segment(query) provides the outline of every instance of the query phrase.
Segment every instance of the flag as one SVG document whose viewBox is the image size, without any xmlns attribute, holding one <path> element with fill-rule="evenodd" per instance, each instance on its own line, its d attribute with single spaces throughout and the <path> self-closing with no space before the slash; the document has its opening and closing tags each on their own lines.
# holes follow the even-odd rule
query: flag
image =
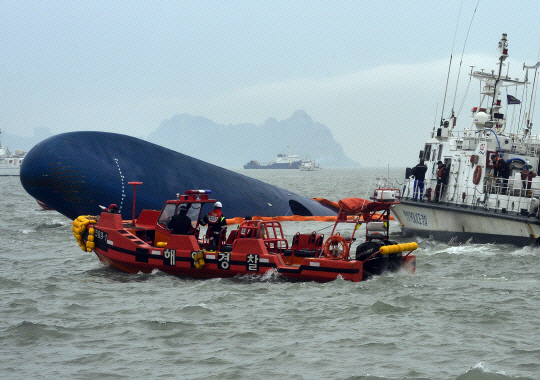
<svg viewBox="0 0 540 380">
<path fill-rule="evenodd" d="M 521 103 L 520 100 L 511 95 L 507 95 L 507 103 L 508 105 L 515 104 L 519 104 Z"/>
</svg>

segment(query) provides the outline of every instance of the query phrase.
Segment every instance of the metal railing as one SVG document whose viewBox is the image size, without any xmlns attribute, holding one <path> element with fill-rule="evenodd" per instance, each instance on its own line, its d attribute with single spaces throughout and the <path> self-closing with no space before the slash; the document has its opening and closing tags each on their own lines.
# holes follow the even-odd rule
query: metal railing
<svg viewBox="0 0 540 380">
<path fill-rule="evenodd" d="M 426 180 L 424 186 L 423 198 L 418 198 L 427 203 L 427 201 L 466 207 L 477 208 L 488 210 L 499 210 L 504 213 L 507 212 L 514 212 L 520 214 L 538 214 L 538 207 L 540 204 L 540 189 L 536 189 L 532 188 L 532 181 L 527 179 L 523 180 L 514 178 L 506 179 L 489 176 L 485 176 L 482 184 L 475 186 L 460 185 L 453 182 L 443 186 L 438 190 L 436 180 Z M 403 199 L 413 199 L 414 191 L 414 179 L 406 180 L 403 186 Z"/>
</svg>

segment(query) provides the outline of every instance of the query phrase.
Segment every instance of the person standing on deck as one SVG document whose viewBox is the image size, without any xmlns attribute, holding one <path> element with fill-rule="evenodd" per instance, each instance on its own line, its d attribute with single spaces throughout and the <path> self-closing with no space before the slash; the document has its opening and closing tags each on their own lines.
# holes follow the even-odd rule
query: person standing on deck
<svg viewBox="0 0 540 380">
<path fill-rule="evenodd" d="M 415 166 L 412 170 L 412 174 L 414 175 L 415 179 L 414 183 L 413 200 L 418 201 L 418 192 L 419 194 L 420 201 L 422 201 L 424 187 L 425 174 L 428 168 L 424 163 L 424 158 L 420 158 L 420 163 Z"/>
<path fill-rule="evenodd" d="M 438 161 L 437 182 L 437 184 L 435 190 L 435 194 L 434 201 L 438 203 L 442 197 L 443 194 L 445 190 L 448 179 L 449 173 L 448 168 L 444 165 L 442 161 Z"/>
<path fill-rule="evenodd" d="M 503 158 L 495 154 L 492 159 L 493 164 L 494 168 L 494 177 L 500 177 L 502 180 L 502 185 L 501 194 L 506 194 L 509 176 L 510 174 L 510 169 L 508 165 Z"/>
</svg>

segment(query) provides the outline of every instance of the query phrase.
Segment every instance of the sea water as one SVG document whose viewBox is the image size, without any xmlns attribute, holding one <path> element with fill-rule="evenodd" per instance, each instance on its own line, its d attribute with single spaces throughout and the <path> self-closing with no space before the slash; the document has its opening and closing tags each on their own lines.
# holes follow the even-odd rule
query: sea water
<svg viewBox="0 0 540 380">
<path fill-rule="evenodd" d="M 205 280 L 183 279 L 157 272 L 150 274 L 125 274 L 102 264 L 93 253 L 85 253 L 78 247 L 71 231 L 71 220 L 53 211 L 42 210 L 24 190 L 17 177 L 2 177 L 0 183 L 0 379 L 389 379 L 458 379 L 463 380 L 540 379 L 540 343 L 539 248 L 489 244 L 456 245 L 425 238 L 403 237 L 396 223 L 392 224 L 392 240 L 418 242 L 416 274 L 386 274 L 361 283 L 338 280 L 327 283 L 285 281 L 276 274 Z M 334 201 L 351 196 L 365 198 L 371 195 L 376 175 L 402 178 L 405 170 L 325 169 L 313 172 L 294 170 L 235 170 L 308 197 L 322 197 Z M 289 240 L 297 232 L 317 231 L 329 236 L 332 223 L 316 222 L 284 222 L 283 226 Z"/>
</svg>

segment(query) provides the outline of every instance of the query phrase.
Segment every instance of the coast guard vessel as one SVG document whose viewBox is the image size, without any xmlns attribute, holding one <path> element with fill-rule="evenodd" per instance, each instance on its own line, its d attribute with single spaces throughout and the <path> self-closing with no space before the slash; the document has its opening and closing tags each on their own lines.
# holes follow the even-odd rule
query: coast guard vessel
<svg viewBox="0 0 540 380">
<path fill-rule="evenodd" d="M 402 202 L 393 206 L 392 211 L 405 233 L 432 236 L 436 239 L 479 242 L 506 243 L 527 245 L 540 242 L 540 178 L 539 174 L 540 136 L 532 134 L 532 119 L 535 101 L 538 63 L 533 66 L 522 65 L 526 75 L 523 80 L 512 78 L 503 70 L 508 56 L 507 34 L 503 34 L 498 46 L 500 55 L 497 69 L 490 71 L 471 71 L 470 76 L 480 82 L 480 100 L 471 110 L 472 123 L 463 130 L 456 130 L 456 117 L 452 111 L 451 117 L 442 120 L 440 125 L 434 129 L 420 154 L 428 168 L 425 177 L 425 187 L 423 196 L 414 201 L 414 176 L 410 175 L 411 169 L 407 170 Z M 498 177 L 492 161 L 494 156 L 503 158 L 509 168 L 508 179 Z M 448 182 L 442 185 L 444 191 L 436 193 L 439 160 L 448 168 Z M 503 106 L 502 98 L 507 106 Z"/>
</svg>

